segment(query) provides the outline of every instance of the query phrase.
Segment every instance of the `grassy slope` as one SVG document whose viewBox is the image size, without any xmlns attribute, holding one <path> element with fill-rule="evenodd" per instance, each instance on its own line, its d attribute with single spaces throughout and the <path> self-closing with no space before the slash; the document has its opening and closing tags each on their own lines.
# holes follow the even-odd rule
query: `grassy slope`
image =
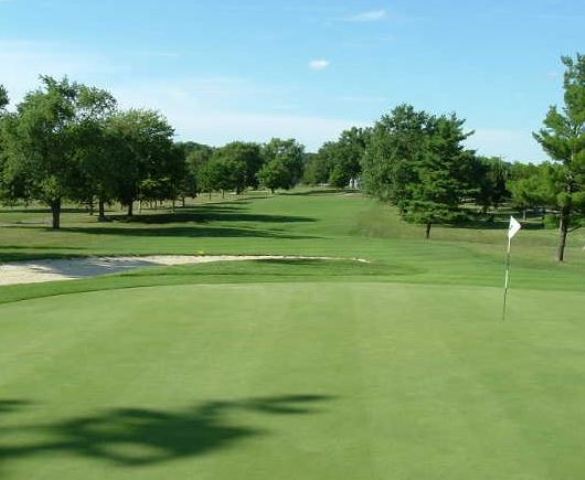
<svg viewBox="0 0 585 480">
<path fill-rule="evenodd" d="M 173 478 L 230 479 L 365 478 L 536 479 L 581 478 L 585 473 L 581 451 L 585 436 L 577 426 L 584 422 L 585 372 L 583 337 L 583 237 L 573 236 L 569 265 L 559 266 L 553 263 L 554 232 L 526 231 L 515 245 L 515 282 L 508 323 L 499 322 L 501 284 L 503 231 L 436 229 L 433 242 L 419 241 L 420 228 L 401 225 L 387 209 L 356 196 L 285 196 L 198 210 L 208 216 L 195 224 L 105 225 L 82 224 L 83 216 L 71 215 L 74 230 L 56 234 L 30 227 L 2 230 L 0 237 L 2 258 L 27 258 L 39 255 L 108 253 L 293 253 L 366 257 L 374 263 L 329 262 L 221 264 L 147 271 L 101 279 L 0 289 L 2 300 L 54 295 L 0 306 L 0 478 Z M 58 293 L 168 283 L 167 287 L 92 292 L 62 296 Z"/>
<path fill-rule="evenodd" d="M 505 245 L 505 225 L 486 230 L 435 227 L 432 242 L 423 241 L 421 228 L 400 222 L 392 209 L 355 195 L 314 195 L 306 194 L 250 199 L 243 201 L 199 206 L 181 211 L 178 217 L 160 214 L 141 217 L 141 221 L 135 223 L 113 222 L 102 226 L 83 213 L 65 214 L 63 232 L 53 232 L 40 225 L 18 225 L 16 221 L 41 222 L 47 213 L 0 212 L 0 223 L 13 224 L 0 229 L 0 261 L 22 260 L 49 257 L 102 254 L 106 255 L 175 253 L 190 254 L 205 253 L 330 255 L 344 257 L 362 257 L 374 262 L 370 266 L 320 262 L 315 264 L 259 265 L 254 266 L 225 264 L 174 268 L 58 285 L 53 284 L 0 288 L 0 302 L 73 291 L 168 284 L 300 280 L 309 276 L 327 280 L 355 280 L 500 286 L 502 282 L 503 249 Z M 585 268 L 585 235 L 581 230 L 570 236 L 569 262 L 563 265 L 553 262 L 557 233 L 549 230 L 529 230 L 522 233 L 515 242 L 513 264 L 514 287 L 520 288 L 585 290 L 583 275 Z"/>
</svg>

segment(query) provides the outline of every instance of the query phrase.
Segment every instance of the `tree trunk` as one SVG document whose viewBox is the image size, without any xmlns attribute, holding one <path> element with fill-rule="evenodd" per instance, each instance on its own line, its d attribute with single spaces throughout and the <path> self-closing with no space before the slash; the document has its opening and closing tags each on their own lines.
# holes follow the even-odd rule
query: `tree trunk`
<svg viewBox="0 0 585 480">
<path fill-rule="evenodd" d="M 89 202 L 89 215 L 92 216 L 94 215 L 95 206 L 94 203 L 94 199 L 92 198 Z"/>
<path fill-rule="evenodd" d="M 106 221 L 105 210 L 105 202 L 104 200 L 100 198 L 98 202 L 98 222 L 102 222 Z"/>
<path fill-rule="evenodd" d="M 427 223 L 426 226 L 425 238 L 428 240 L 429 238 L 430 240 L 430 236 L 432 224 L 431 223 Z"/>
<path fill-rule="evenodd" d="M 222 190 L 222 199 L 226 198 L 225 197 L 225 190 Z"/>
<path fill-rule="evenodd" d="M 565 251 L 567 238 L 570 222 L 570 207 L 564 207 L 561 212 L 560 224 L 559 233 L 559 244 L 558 249 L 557 258 L 559 262 L 563 262 L 565 258 Z"/>
<path fill-rule="evenodd" d="M 128 205 L 127 216 L 129 217 L 133 217 L 133 201 L 130 201 Z"/>
<path fill-rule="evenodd" d="M 172 213 L 175 213 L 176 206 L 176 202 L 175 198 L 172 199 L 172 203 L 171 207 Z"/>
<path fill-rule="evenodd" d="M 523 221 L 526 221 L 527 219 L 527 209 L 523 209 Z"/>
<path fill-rule="evenodd" d="M 61 201 L 60 197 L 59 199 L 53 200 L 50 205 L 51 210 L 52 214 L 52 229 L 55 230 L 61 229 L 60 228 L 61 202 Z"/>
<path fill-rule="evenodd" d="M 184 196 L 183 195 L 181 200 L 182 202 L 182 208 L 185 208 L 186 206 L 186 197 Z"/>
</svg>

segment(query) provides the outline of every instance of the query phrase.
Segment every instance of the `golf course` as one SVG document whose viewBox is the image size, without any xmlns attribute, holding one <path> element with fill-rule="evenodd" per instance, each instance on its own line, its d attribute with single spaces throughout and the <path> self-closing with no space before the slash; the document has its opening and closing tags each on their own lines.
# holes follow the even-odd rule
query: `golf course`
<svg viewBox="0 0 585 480">
<path fill-rule="evenodd" d="M 121 211 L 108 211 L 109 222 L 99 223 L 82 208 L 64 206 L 61 230 L 50 229 L 51 213 L 43 207 L 3 207 L 0 211 L 0 262 L 7 265 L 46 259 L 162 255 L 270 255 L 273 259 L 139 268 L 119 273 L 66 281 L 0 286 L 0 478 L 5 479 L 290 479 L 578 479 L 584 477 L 585 411 L 585 232 L 581 229 L 569 234 L 565 263 L 555 261 L 558 230 L 543 227 L 538 218 L 529 218 L 513 241 L 511 282 L 506 319 L 501 319 L 509 211 L 501 210 L 490 224 L 434 225 L 431 239 L 425 240 L 424 226 L 404 222 L 394 207 L 354 191 L 302 187 L 275 195 L 251 191 L 243 195 L 201 196 L 172 212 L 169 204 L 127 218 Z"/>
</svg>

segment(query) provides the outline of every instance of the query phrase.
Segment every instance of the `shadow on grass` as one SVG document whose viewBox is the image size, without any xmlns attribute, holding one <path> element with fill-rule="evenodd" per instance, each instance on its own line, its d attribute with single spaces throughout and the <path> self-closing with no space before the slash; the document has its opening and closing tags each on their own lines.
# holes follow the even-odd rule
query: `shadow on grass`
<svg viewBox="0 0 585 480">
<path fill-rule="evenodd" d="M 136 226 L 105 226 L 108 224 L 96 224 L 89 226 L 69 227 L 65 226 L 56 231 L 49 227 L 36 225 L 23 227 L 10 225 L 2 228 L 10 229 L 17 228 L 25 228 L 31 230 L 36 230 L 57 235 L 64 233 L 73 233 L 97 235 L 151 237 L 176 237 L 195 238 L 204 237 L 213 238 L 228 237 L 292 239 L 316 239 L 321 237 L 310 235 L 294 235 L 282 234 L 275 230 L 261 230 L 252 228 L 216 227 L 197 225 L 148 227 Z"/>
<path fill-rule="evenodd" d="M 218 208 L 208 208 L 205 207 L 196 209 L 183 209 L 179 212 L 173 213 L 143 214 L 129 218 L 123 215 L 109 215 L 108 220 L 116 222 L 154 224 L 181 223 L 193 222 L 197 223 L 220 222 L 243 222 L 266 223 L 288 223 L 315 222 L 315 218 L 289 215 L 277 215 L 255 214 L 244 213 L 238 209 L 226 207 Z"/>
<path fill-rule="evenodd" d="M 27 214 L 44 214 L 51 215 L 51 211 L 50 208 L 37 208 L 39 207 L 31 208 L 25 208 L 19 207 L 14 209 L 6 208 L 0 208 L 0 214 L 22 213 Z M 75 213 L 82 213 L 89 214 L 88 210 L 84 208 L 62 208 L 61 212 L 64 214 Z"/>
<path fill-rule="evenodd" d="M 0 460 L 4 461 L 40 455 L 64 454 L 103 461 L 122 467 L 135 467 L 152 465 L 206 454 L 232 445 L 254 436 L 270 434 L 268 430 L 247 425 L 238 425 L 227 419 L 240 412 L 253 412 L 270 415 L 304 415 L 316 413 L 315 404 L 334 399 L 329 396 L 308 394 L 247 399 L 239 401 L 213 401 L 181 410 L 171 411 L 137 408 L 123 408 L 107 410 L 94 415 L 77 417 L 49 424 L 15 427 L 14 432 L 20 434 L 24 432 L 35 434 L 49 435 L 50 440 L 27 444 L 10 444 L 7 438 L 13 429 L 3 429 L 3 442 L 0 446 Z M 17 402 L 16 407 L 26 406 Z M 7 401 L 9 409 L 13 402 Z"/>
<path fill-rule="evenodd" d="M 31 261 L 47 259 L 48 256 L 52 259 L 65 259 L 78 257 L 85 248 L 81 247 L 42 246 L 32 246 L 0 245 L 0 264 L 5 263 L 25 261 Z"/>
<path fill-rule="evenodd" d="M 232 237 L 249 238 L 304 239 L 313 239 L 319 237 L 300 235 L 288 235 L 270 231 L 252 229 L 224 227 L 215 227 L 197 226 L 152 227 L 140 227 L 136 228 L 126 227 L 105 227 L 101 226 L 85 227 L 62 227 L 60 231 L 65 232 L 98 235 L 130 236 L 145 237 L 174 237 L 197 238 L 201 237 L 214 238 Z"/>
<path fill-rule="evenodd" d="M 296 192 L 282 192 L 278 195 L 295 196 L 308 196 L 326 194 L 330 194 L 347 192 L 351 193 L 352 192 L 358 192 L 353 190 L 333 189 L 313 189 L 308 191 Z"/>
</svg>

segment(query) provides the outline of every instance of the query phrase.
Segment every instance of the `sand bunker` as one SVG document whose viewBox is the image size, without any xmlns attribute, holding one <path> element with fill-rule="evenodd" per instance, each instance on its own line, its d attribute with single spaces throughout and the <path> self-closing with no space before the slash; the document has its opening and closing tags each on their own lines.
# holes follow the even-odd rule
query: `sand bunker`
<svg viewBox="0 0 585 480">
<path fill-rule="evenodd" d="M 0 264 L 0 286 L 18 284 L 36 283 L 77 279 L 124 272 L 135 269 L 149 267 L 196 264 L 227 261 L 270 260 L 299 260 L 303 259 L 324 260 L 340 260 L 339 258 L 329 257 L 283 256 L 264 255 L 254 256 L 231 256 L 227 255 L 209 256 L 163 255 L 158 256 L 94 257 L 66 259 L 53 259 Z M 367 262 L 362 259 L 349 259 L 354 261 Z"/>
</svg>

